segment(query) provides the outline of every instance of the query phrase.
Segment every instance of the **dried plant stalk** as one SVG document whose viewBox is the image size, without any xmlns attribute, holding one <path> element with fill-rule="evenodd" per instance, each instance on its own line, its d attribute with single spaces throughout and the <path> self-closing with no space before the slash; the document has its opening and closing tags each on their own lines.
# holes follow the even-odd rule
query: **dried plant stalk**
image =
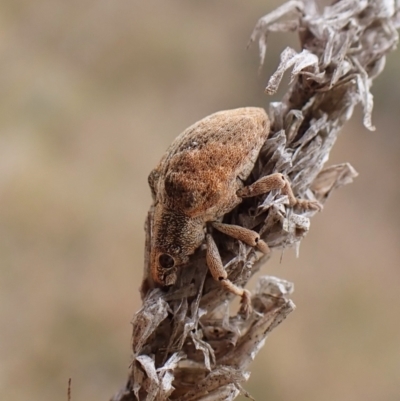
<svg viewBox="0 0 400 401">
<path fill-rule="evenodd" d="M 261 63 L 265 57 L 268 33 L 276 31 L 298 31 L 302 50 L 298 53 L 289 47 L 282 52 L 280 64 L 268 83 L 266 93 L 275 93 L 285 71 L 291 68 L 291 85 L 282 102 L 271 103 L 269 113 L 272 123 L 272 132 L 261 151 L 249 182 L 274 172 L 281 172 L 290 177 L 295 195 L 325 202 L 333 190 L 352 181 L 357 174 L 348 163 L 324 167 L 341 128 L 351 116 L 355 105 L 361 102 L 364 112 L 364 125 L 372 131 L 371 115 L 373 100 L 370 90 L 373 79 L 383 71 L 386 54 L 395 48 L 398 40 L 399 4 L 391 0 L 341 0 L 319 13 L 313 0 L 303 2 L 292 0 L 260 19 L 250 39 L 259 43 Z M 206 266 L 204 249 L 199 249 L 181 273 L 177 283 L 166 291 L 152 287 L 148 278 L 149 253 L 152 231 L 152 208 L 147 219 L 146 257 L 142 290 L 143 306 L 134 316 L 132 342 L 133 358 L 128 380 L 124 388 L 112 398 L 113 401 L 154 400 L 204 401 L 232 400 L 241 392 L 247 394 L 240 384 L 249 378 L 249 365 L 263 345 L 268 334 L 294 310 L 294 304 L 288 297 L 292 290 L 292 284 L 278 278 L 265 276 L 259 278 L 256 290 L 252 296 L 253 312 L 247 320 L 239 313 L 231 318 L 229 312 L 229 302 L 232 296 L 210 277 Z M 287 199 L 277 192 L 260 197 L 247 199 L 227 216 L 224 221 L 257 230 L 272 249 L 297 246 L 308 231 L 313 212 L 296 214 L 285 206 Z M 233 282 L 243 287 L 258 270 L 268 257 L 261 257 L 251 247 L 215 233 L 223 261 Z"/>
</svg>

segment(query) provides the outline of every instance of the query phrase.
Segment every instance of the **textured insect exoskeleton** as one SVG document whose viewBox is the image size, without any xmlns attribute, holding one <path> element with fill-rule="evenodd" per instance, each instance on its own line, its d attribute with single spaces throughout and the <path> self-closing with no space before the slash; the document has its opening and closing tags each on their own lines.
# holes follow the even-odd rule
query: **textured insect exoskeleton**
<svg viewBox="0 0 400 401">
<path fill-rule="evenodd" d="M 174 140 L 156 168 L 150 174 L 149 181 L 154 201 L 153 235 L 151 246 L 151 274 L 155 282 L 163 286 L 175 283 L 179 266 L 187 262 L 189 257 L 201 245 L 206 235 L 207 251 L 207 263 L 213 277 L 217 280 L 228 290 L 242 297 L 245 310 L 250 308 L 250 292 L 235 285 L 228 279 L 212 235 L 204 233 L 206 224 L 210 224 L 216 229 L 264 252 L 269 252 L 268 246 L 256 232 L 239 226 L 224 224 L 220 222 L 223 215 L 229 212 L 241 202 L 242 198 L 260 195 L 274 189 L 279 189 L 288 196 L 290 206 L 298 206 L 307 209 L 320 209 L 318 202 L 298 199 L 294 197 L 288 180 L 281 174 L 277 173 L 263 177 L 245 188 L 243 183 L 253 168 L 261 148 L 268 136 L 270 128 L 269 119 L 264 109 L 247 107 L 215 113 L 199 121 L 188 128 Z"/>
</svg>

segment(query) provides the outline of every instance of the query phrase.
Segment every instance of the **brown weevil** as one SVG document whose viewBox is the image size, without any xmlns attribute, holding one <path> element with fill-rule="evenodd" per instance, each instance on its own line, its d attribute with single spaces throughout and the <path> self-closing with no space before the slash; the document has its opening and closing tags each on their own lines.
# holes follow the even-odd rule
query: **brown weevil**
<svg viewBox="0 0 400 401">
<path fill-rule="evenodd" d="M 224 224 L 220 222 L 223 216 L 241 203 L 243 198 L 264 194 L 274 189 L 278 189 L 289 198 L 289 206 L 297 206 L 307 210 L 321 210 L 319 202 L 299 199 L 294 196 L 288 180 L 284 175 L 277 173 L 262 177 L 249 186 L 244 186 L 244 182 L 248 177 L 253 168 L 261 148 L 269 135 L 270 125 L 268 116 L 263 108 L 248 107 L 217 112 L 197 122 L 188 128 L 175 139 L 157 166 L 149 175 L 149 184 L 151 188 L 154 202 L 153 235 L 151 245 L 150 264 L 152 279 L 160 285 L 167 286 L 175 283 L 179 266 L 184 265 L 206 237 L 207 250 L 206 261 L 213 278 L 219 281 L 229 291 L 241 297 L 244 310 L 250 311 L 250 292 L 235 285 L 228 279 L 216 245 L 211 235 L 205 233 L 206 224 L 251 246 L 265 253 L 269 253 L 269 247 L 260 237 L 258 233 L 240 226 Z"/>
</svg>

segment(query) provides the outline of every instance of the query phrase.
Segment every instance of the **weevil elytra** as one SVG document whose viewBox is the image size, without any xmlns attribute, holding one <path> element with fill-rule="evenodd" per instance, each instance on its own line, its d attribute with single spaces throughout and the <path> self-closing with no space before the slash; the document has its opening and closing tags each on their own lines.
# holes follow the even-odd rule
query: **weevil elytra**
<svg viewBox="0 0 400 401">
<path fill-rule="evenodd" d="M 283 174 L 275 173 L 261 178 L 245 188 L 244 183 L 253 168 L 261 148 L 269 135 L 270 123 L 266 112 L 261 108 L 247 107 L 218 112 L 203 119 L 188 128 L 175 139 L 162 158 L 159 164 L 149 175 L 149 184 L 151 188 L 154 202 L 153 236 L 151 245 L 150 264 L 152 279 L 160 285 L 167 286 L 175 283 L 179 266 L 185 263 L 206 238 L 207 250 L 206 261 L 213 278 L 221 283 L 228 291 L 242 297 L 243 308 L 248 312 L 250 308 L 250 295 L 248 291 L 236 286 L 228 279 L 215 243 L 211 235 L 204 232 L 208 223 L 214 228 L 266 253 L 270 252 L 268 246 L 256 232 L 239 226 L 224 224 L 220 222 L 223 216 L 234 208 L 246 197 L 251 197 L 266 193 L 274 189 L 278 189 L 289 197 L 289 205 L 311 210 L 318 210 L 322 207 L 318 202 L 298 199 L 293 195 L 289 182 Z"/>
</svg>

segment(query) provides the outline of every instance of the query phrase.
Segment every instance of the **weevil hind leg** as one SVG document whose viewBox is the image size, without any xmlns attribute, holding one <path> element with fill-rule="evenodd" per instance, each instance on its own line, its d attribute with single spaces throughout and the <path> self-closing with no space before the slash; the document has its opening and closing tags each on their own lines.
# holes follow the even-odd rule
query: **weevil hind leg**
<svg viewBox="0 0 400 401">
<path fill-rule="evenodd" d="M 236 295 L 241 297 L 241 312 L 247 317 L 251 314 L 252 310 L 251 301 L 251 293 L 247 290 L 237 286 L 230 281 L 227 277 L 227 273 L 224 267 L 217 247 L 213 238 L 211 234 L 206 234 L 206 240 L 207 246 L 206 259 L 207 265 L 209 269 L 214 280 L 219 281 L 224 288 L 228 291 Z"/>
<path fill-rule="evenodd" d="M 262 177 L 252 184 L 237 191 L 237 196 L 243 198 L 252 197 L 264 194 L 276 189 L 280 190 L 282 194 L 287 195 L 289 199 L 289 205 L 292 207 L 297 207 L 306 210 L 314 210 L 318 211 L 322 210 L 322 205 L 318 201 L 314 201 L 296 198 L 293 193 L 289 180 L 282 174 L 278 173 L 276 173 Z"/>
</svg>

